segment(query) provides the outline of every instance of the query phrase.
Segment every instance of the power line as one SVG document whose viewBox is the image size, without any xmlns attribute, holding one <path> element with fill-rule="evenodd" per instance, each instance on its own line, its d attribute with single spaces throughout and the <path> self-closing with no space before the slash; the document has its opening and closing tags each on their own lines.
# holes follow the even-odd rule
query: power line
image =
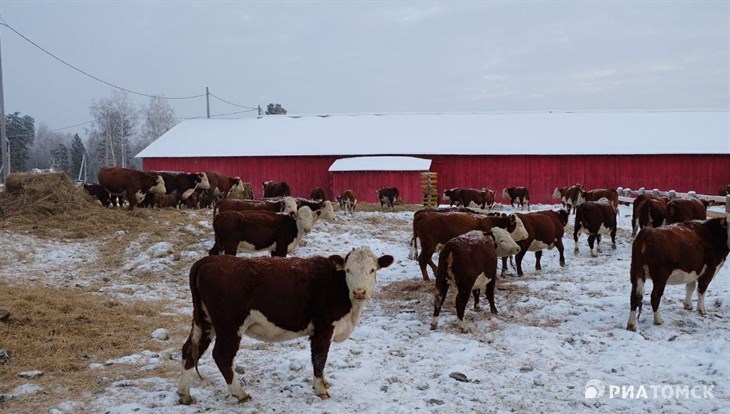
<svg viewBox="0 0 730 414">
<path fill-rule="evenodd" d="M 34 42 L 19 32 L 4 21 L 4 19 L 0 18 L 0 25 L 5 26 L 22 38 L 34 46 L 53 58 L 67 66 L 97 81 L 126 92 L 137 95 L 142 96 L 156 98 L 161 98 L 169 100 L 181 100 L 199 98 L 205 96 L 205 94 L 201 94 L 192 96 L 178 97 L 168 97 L 157 95 L 141 93 L 114 84 L 101 79 L 82 70 L 63 60 Z"/>
<path fill-rule="evenodd" d="M 257 107 L 253 107 L 241 105 L 231 102 L 225 99 L 219 97 L 211 93 L 209 95 L 223 102 L 236 107 L 253 110 L 258 109 Z"/>
</svg>

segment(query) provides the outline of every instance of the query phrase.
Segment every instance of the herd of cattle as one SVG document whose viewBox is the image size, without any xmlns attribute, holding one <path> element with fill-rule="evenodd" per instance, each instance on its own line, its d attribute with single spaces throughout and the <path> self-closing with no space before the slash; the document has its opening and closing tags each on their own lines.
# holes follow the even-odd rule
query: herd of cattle
<svg viewBox="0 0 730 414">
<path fill-rule="evenodd" d="M 99 185 L 104 194 L 95 194 L 103 204 L 120 194 L 142 206 L 150 192 L 154 197 L 173 194 L 177 206 L 194 196 L 201 205 L 213 205 L 214 245 L 208 256 L 194 263 L 189 274 L 193 301 L 192 329 L 183 347 L 182 374 L 178 389 L 181 403 L 191 404 L 190 388 L 193 370 L 215 336 L 213 357 L 226 382 L 231 395 L 244 402 L 251 398 L 233 376 L 233 361 L 243 335 L 270 342 L 308 336 L 311 343 L 314 393 L 323 399 L 329 397 L 323 372 L 331 342 L 341 342 L 348 338 L 360 320 L 363 305 L 373 294 L 376 272 L 394 262 L 392 255 L 376 256 L 367 248 L 355 249 L 343 257 L 286 258 L 319 219 L 334 220 L 334 208 L 322 189 L 313 189 L 311 199 L 293 198 L 287 183 L 270 181 L 263 183 L 264 200 L 252 200 L 250 184 L 212 172 L 193 174 L 151 173 L 113 167 L 100 170 Z M 616 249 L 618 193 L 615 189 L 585 190 L 581 184 L 555 189 L 553 197 L 560 198 L 564 209 L 530 212 L 529 191 L 523 187 L 505 188 L 502 195 L 529 211 L 511 214 L 488 212 L 494 205 L 494 190 L 453 188 L 444 190 L 443 199 L 450 201 L 450 208 L 423 208 L 414 214 L 409 257 L 418 261 L 423 280 L 429 281 L 428 266 L 435 276 L 432 329 L 437 329 L 440 311 L 450 286 L 456 287 L 456 312 L 462 332 L 470 331 L 463 318 L 470 296 L 474 297 L 474 309 L 479 309 L 480 292 L 485 290 L 491 313 L 498 314 L 494 299 L 498 259 L 502 258 L 502 274 L 506 272 L 508 258 L 513 256 L 518 277 L 523 275 L 522 258 L 529 252 L 535 252 L 535 268 L 540 271 L 542 250 L 558 248 L 560 267 L 565 265 L 563 236 L 570 214 L 574 212 L 574 250 L 578 252 L 579 233 L 587 233 L 591 256 L 599 254 L 601 237 L 609 234 Z M 659 306 L 666 284 L 686 284 L 685 309 L 692 309 L 691 296 L 698 289 L 697 311 L 706 314 L 704 299 L 707 288 L 730 252 L 730 228 L 727 217 L 707 219 L 707 204 L 697 199 L 672 199 L 642 194 L 633 201 L 630 313 L 627 329 L 635 331 L 647 277 L 653 281 L 651 300 L 654 324 L 662 324 Z M 357 204 L 357 195 L 350 189 L 335 198 L 343 212 L 352 214 Z M 392 209 L 399 199 L 397 188 L 382 188 L 377 194 L 382 206 Z M 239 248 L 250 251 L 270 251 L 272 257 L 235 257 Z M 233 199 L 232 192 L 247 193 L 245 199 Z M 439 249 L 438 264 L 432 258 Z"/>
</svg>

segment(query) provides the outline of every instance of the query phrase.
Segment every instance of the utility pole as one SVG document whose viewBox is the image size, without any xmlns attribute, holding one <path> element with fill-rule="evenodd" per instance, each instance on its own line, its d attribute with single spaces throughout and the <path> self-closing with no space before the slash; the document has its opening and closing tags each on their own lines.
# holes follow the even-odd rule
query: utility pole
<svg viewBox="0 0 730 414">
<path fill-rule="evenodd" d="M 261 107 L 262 106 L 258 105 L 258 117 L 261 117 L 262 115 Z"/>
<path fill-rule="evenodd" d="M 4 96 L 2 76 L 2 70 L 1 51 L 0 54 L 0 139 L 2 142 L 2 163 L 2 174 L 3 182 L 5 182 L 10 172 L 10 162 L 9 143 L 6 134 L 5 116 L 4 107 Z"/>
<path fill-rule="evenodd" d="M 207 118 L 210 119 L 210 112 L 209 95 L 209 89 L 210 88 L 206 87 L 206 98 L 207 114 Z"/>
</svg>

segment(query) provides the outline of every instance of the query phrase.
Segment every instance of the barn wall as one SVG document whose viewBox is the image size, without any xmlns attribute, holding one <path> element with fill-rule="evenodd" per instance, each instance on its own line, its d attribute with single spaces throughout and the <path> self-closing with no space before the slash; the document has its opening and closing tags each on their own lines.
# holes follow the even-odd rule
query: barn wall
<svg viewBox="0 0 730 414">
<path fill-rule="evenodd" d="M 354 172 L 335 172 L 331 173 L 332 181 L 332 187 L 334 194 L 340 194 L 349 189 L 355 191 L 358 197 L 358 202 L 379 203 L 375 191 L 380 188 L 385 187 L 397 187 L 399 191 L 401 199 L 408 204 L 420 204 L 423 200 L 420 187 L 420 172 L 407 171 L 405 172 L 398 171 L 394 172 L 378 171 L 358 171 Z"/>
<path fill-rule="evenodd" d="M 418 155 L 419 157 L 433 159 L 431 171 L 437 172 L 440 192 L 447 187 L 484 187 L 496 190 L 498 202 L 502 202 L 501 194 L 503 187 L 524 186 L 529 188 L 533 203 L 555 203 L 551 197 L 554 188 L 580 183 L 588 189 L 614 187 L 673 189 L 680 192 L 693 190 L 703 194 L 716 194 L 721 187 L 730 183 L 730 155 L 659 155 L 543 156 L 468 156 Z M 261 196 L 261 181 L 273 179 L 284 180 L 290 184 L 294 195 L 308 197 L 312 188 L 319 186 L 325 189 L 332 200 L 335 192 L 347 188 L 334 187 L 327 168 L 339 157 L 325 156 L 321 157 L 233 157 L 211 158 L 163 158 L 143 160 L 143 168 L 147 170 L 173 170 L 188 171 L 213 170 L 241 178 L 254 184 L 254 192 L 257 197 Z M 385 177 L 362 185 L 376 188 L 390 185 Z M 356 189 L 353 183 L 351 188 L 360 194 L 363 190 Z M 409 195 L 408 202 L 418 201 Z"/>
</svg>

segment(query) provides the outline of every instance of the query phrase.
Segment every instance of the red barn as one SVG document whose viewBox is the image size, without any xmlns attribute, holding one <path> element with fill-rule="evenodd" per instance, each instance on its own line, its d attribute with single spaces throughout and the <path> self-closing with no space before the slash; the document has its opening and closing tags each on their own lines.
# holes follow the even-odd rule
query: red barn
<svg viewBox="0 0 730 414">
<path fill-rule="evenodd" d="M 429 171 L 431 160 L 412 157 L 382 156 L 384 157 L 355 157 L 338 159 L 330 166 L 329 171 L 331 175 L 331 188 L 334 194 L 340 194 L 349 189 L 355 191 L 359 202 L 379 203 L 375 190 L 384 187 L 398 187 L 400 195 L 400 199 L 409 204 L 419 204 L 424 200 L 421 188 L 421 172 Z"/>
<path fill-rule="evenodd" d="M 231 120 L 206 119 L 181 122 L 138 154 L 145 170 L 217 171 L 252 182 L 256 196 L 261 196 L 261 181 L 282 180 L 288 182 L 295 196 L 308 196 L 314 187 L 323 187 L 331 198 L 340 189 L 334 187 L 338 173 L 327 171 L 336 160 L 348 157 L 373 156 L 403 156 L 427 158 L 432 161 L 430 171 L 438 173 L 438 187 L 484 187 L 496 190 L 498 202 L 503 187 L 524 186 L 529 187 L 533 203 L 553 203 L 551 196 L 555 187 L 581 183 L 587 188 L 614 187 L 673 189 L 680 192 L 693 191 L 702 194 L 714 194 L 730 182 L 730 112 L 724 111 L 580 112 L 303 116 L 277 116 Z M 360 170 L 358 181 L 374 187 L 398 185 L 376 177 L 384 172 Z"/>
</svg>

